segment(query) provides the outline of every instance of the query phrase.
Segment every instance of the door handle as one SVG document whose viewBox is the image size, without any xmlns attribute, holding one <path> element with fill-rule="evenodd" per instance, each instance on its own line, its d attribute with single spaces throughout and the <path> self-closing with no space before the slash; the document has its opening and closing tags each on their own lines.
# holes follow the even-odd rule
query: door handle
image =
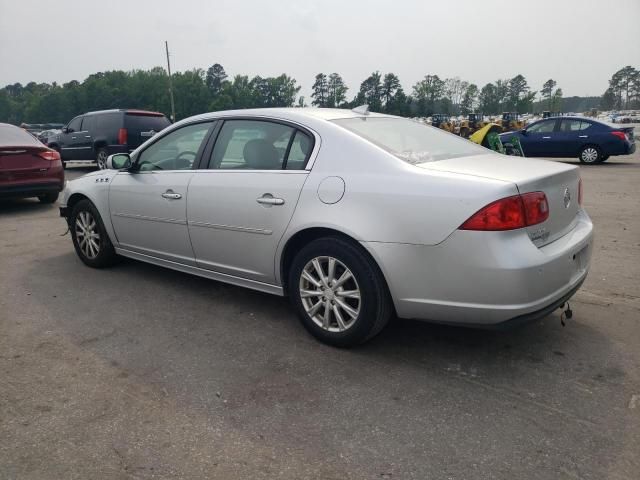
<svg viewBox="0 0 640 480">
<path fill-rule="evenodd" d="M 544 136 L 541 138 L 545 139 L 549 139 L 552 137 L 548 136 Z"/>
<path fill-rule="evenodd" d="M 76 139 L 77 137 L 72 136 L 71 139 Z"/>
<path fill-rule="evenodd" d="M 264 194 L 263 196 L 256 199 L 257 202 L 263 205 L 268 206 L 278 205 L 279 206 L 284 204 L 285 200 L 281 198 L 275 198 L 270 194 Z"/>
<path fill-rule="evenodd" d="M 165 193 L 161 194 L 162 197 L 167 199 L 176 200 L 182 198 L 182 195 L 178 193 L 176 193 L 171 190 L 167 190 Z"/>
<path fill-rule="evenodd" d="M 588 135 L 580 135 L 579 138 L 588 138 Z"/>
<path fill-rule="evenodd" d="M 91 136 L 89 135 L 85 135 L 85 138 L 91 138 Z"/>
</svg>

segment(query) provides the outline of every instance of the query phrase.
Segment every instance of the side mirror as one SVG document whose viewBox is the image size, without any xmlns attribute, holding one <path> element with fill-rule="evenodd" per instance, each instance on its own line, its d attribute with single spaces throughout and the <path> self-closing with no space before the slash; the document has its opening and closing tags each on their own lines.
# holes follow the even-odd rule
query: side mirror
<svg viewBox="0 0 640 480">
<path fill-rule="evenodd" d="M 129 154 L 125 153 L 118 153 L 120 154 L 115 154 L 108 156 L 107 161 L 107 168 L 110 169 L 121 170 L 130 168 L 132 164 L 131 159 Z"/>
<path fill-rule="evenodd" d="M 522 129 L 521 131 L 520 129 L 520 133 L 524 136 L 527 136 L 528 134 L 527 130 L 526 129 Z"/>
<path fill-rule="evenodd" d="M 62 133 L 66 134 L 74 132 L 73 131 L 73 129 L 67 128 L 69 127 L 65 127 L 62 129 Z"/>
</svg>

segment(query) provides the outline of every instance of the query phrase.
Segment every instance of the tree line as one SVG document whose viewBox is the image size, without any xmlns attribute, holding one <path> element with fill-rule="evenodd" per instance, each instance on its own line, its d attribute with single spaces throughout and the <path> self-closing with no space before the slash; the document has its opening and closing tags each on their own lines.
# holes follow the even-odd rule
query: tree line
<svg viewBox="0 0 640 480">
<path fill-rule="evenodd" d="M 310 104 L 314 106 L 348 108 L 368 103 L 370 110 L 404 116 L 427 116 L 437 113 L 456 115 L 480 112 L 490 115 L 508 111 L 523 113 L 547 110 L 582 112 L 596 107 L 604 110 L 640 108 L 640 71 L 627 65 L 612 76 L 607 89 L 601 97 L 563 97 L 563 91 L 552 78 L 546 81 L 538 91 L 532 90 L 524 76 L 519 74 L 509 79 L 498 79 L 481 87 L 457 77 L 441 78 L 437 75 L 426 75 L 414 84 L 410 92 L 405 92 L 397 75 L 375 71 L 360 83 L 359 90 L 349 98 L 349 89 L 339 73 L 317 73 L 313 83 Z M 72 81 L 60 85 L 56 83 L 15 83 L 0 89 L 0 122 L 18 123 L 66 122 L 78 114 L 94 110 L 123 107 L 156 110 L 168 114 L 170 110 L 167 73 L 162 66 L 147 70 L 95 72 L 82 82 Z M 274 77 L 236 75 L 230 78 L 222 65 L 216 63 L 206 70 L 196 69 L 172 74 L 177 119 L 210 111 L 248 108 L 306 106 L 308 101 L 299 94 L 301 88 L 295 79 L 285 74 Z"/>
</svg>

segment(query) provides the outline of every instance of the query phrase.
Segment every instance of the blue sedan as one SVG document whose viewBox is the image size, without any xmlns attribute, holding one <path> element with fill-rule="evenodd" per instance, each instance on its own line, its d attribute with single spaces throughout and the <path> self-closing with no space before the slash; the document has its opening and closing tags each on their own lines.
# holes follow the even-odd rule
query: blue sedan
<svg viewBox="0 0 640 480">
<path fill-rule="evenodd" d="M 513 132 L 509 132 L 499 135 L 503 144 L 509 144 L 514 137 L 519 140 L 526 157 L 556 157 L 573 158 L 578 157 L 582 163 L 591 164 L 602 162 L 614 155 L 626 155 L 634 153 L 636 147 L 634 138 L 633 127 L 627 127 L 617 128 L 590 118 L 578 117 L 555 117 L 541 120 L 528 125 L 525 129 Z"/>
</svg>

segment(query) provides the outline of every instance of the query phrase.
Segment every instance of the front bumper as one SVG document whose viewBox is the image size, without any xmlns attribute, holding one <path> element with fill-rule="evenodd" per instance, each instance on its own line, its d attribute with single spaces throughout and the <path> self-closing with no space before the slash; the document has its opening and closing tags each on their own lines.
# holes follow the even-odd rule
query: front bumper
<svg viewBox="0 0 640 480">
<path fill-rule="evenodd" d="M 569 233 L 549 244 L 539 248 L 532 243 L 525 230 L 494 232 L 455 231 L 450 237 L 439 245 L 429 246 L 370 242 L 362 242 L 378 262 L 386 278 L 398 316 L 461 325 L 481 327 L 495 327 L 504 322 L 521 323 L 546 315 L 558 307 L 574 294 L 587 276 L 593 244 L 593 226 L 587 214 L 581 210 L 575 226 Z"/>
</svg>

